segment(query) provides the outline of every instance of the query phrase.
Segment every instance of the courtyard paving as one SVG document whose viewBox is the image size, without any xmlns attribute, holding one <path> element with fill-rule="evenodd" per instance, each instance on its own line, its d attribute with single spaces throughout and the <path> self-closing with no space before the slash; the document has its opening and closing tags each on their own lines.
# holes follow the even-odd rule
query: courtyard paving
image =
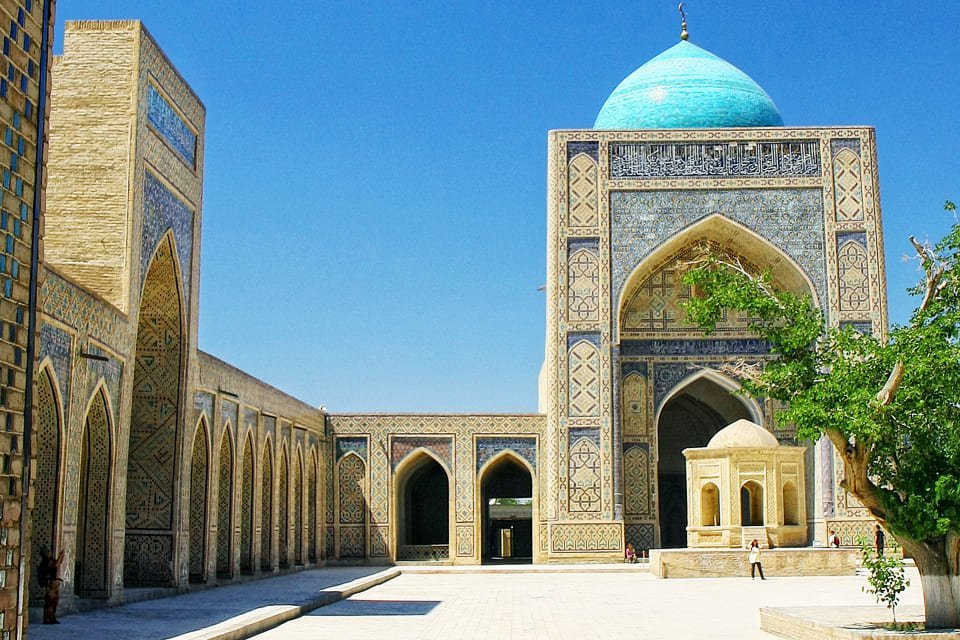
<svg viewBox="0 0 960 640">
<path fill-rule="evenodd" d="M 313 612 L 257 636 L 258 640 L 301 640 L 318 638 L 357 639 L 544 639 L 559 640 L 591 638 L 742 640 L 775 638 L 759 629 L 759 608 L 763 606 L 853 606 L 874 605 L 873 597 L 860 591 L 866 580 L 861 577 L 768 578 L 765 582 L 748 578 L 656 579 L 645 572 L 617 573 L 592 573 L 524 573 L 434 574 L 406 573 L 383 584 Z M 915 569 L 909 569 L 912 584 L 901 601 L 906 605 L 920 605 L 923 599 Z"/>
</svg>

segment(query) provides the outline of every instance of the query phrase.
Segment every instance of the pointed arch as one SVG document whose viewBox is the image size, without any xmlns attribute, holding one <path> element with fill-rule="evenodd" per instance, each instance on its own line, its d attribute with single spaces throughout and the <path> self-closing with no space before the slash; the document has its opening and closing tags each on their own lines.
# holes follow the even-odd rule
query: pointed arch
<svg viewBox="0 0 960 640">
<path fill-rule="evenodd" d="M 33 557 L 39 559 L 44 551 L 53 553 L 60 549 L 60 524 L 63 481 L 62 475 L 63 437 L 63 415 L 55 372 L 49 364 L 43 364 L 36 377 L 34 398 L 35 412 L 34 432 L 36 437 L 35 460 L 36 474 L 33 482 L 32 541 Z M 37 582 L 37 572 L 31 572 L 30 589 L 30 599 L 43 597 L 44 588 Z"/>
<path fill-rule="evenodd" d="M 221 439 L 219 454 L 218 475 L 217 530 L 217 577 L 227 578 L 232 576 L 232 544 L 233 540 L 232 529 L 234 479 L 234 463 L 232 433 L 232 428 L 229 420 L 225 426 L 224 433 Z"/>
<path fill-rule="evenodd" d="M 318 470 L 317 457 L 315 448 L 311 448 L 309 456 L 309 464 L 307 482 L 307 539 L 308 561 L 314 565 L 318 559 L 317 546 L 317 541 L 318 521 L 317 517 L 318 501 Z"/>
<path fill-rule="evenodd" d="M 197 422 L 194 434 L 191 459 L 190 480 L 189 546 L 189 581 L 194 582 L 204 582 L 206 578 L 206 562 L 208 509 L 209 475 L 210 462 L 209 457 L 210 446 L 208 429 L 205 416 L 201 416 Z"/>
<path fill-rule="evenodd" d="M 289 567 L 289 528 L 290 524 L 289 515 L 290 496 L 289 491 L 289 468 L 287 443 L 283 443 L 279 462 L 278 485 L 278 542 L 279 564 L 280 568 L 284 569 Z"/>
<path fill-rule="evenodd" d="M 111 469 L 113 451 L 111 414 L 106 386 L 99 384 L 87 404 L 83 429 L 80 438 L 80 475 L 78 485 L 78 511 L 75 580 L 75 593 L 81 597 L 104 599 L 110 595 L 110 551 Z"/>
<path fill-rule="evenodd" d="M 740 402 L 749 413 L 749 419 L 757 424 L 763 424 L 763 412 L 759 404 L 754 398 L 736 393 L 741 389 L 741 384 L 736 380 L 714 369 L 704 368 L 689 375 L 678 382 L 666 393 L 656 406 L 654 424 L 658 424 L 664 407 L 672 400 L 689 388 L 698 381 L 703 380 L 711 382 L 729 393 Z"/>
<path fill-rule="evenodd" d="M 253 507 L 254 469 L 253 441 L 252 433 L 248 432 L 243 449 L 241 478 L 240 521 L 240 572 L 247 574 L 252 573 L 254 568 L 253 557 Z"/>
<path fill-rule="evenodd" d="M 496 545 L 499 539 L 494 531 L 498 526 L 497 518 L 490 511 L 490 501 L 497 498 L 530 499 L 529 513 L 512 521 L 517 528 L 513 542 L 515 555 L 528 553 L 532 556 L 539 543 L 539 528 L 532 525 L 539 520 L 539 500 L 535 469 L 523 456 L 510 449 L 505 449 L 490 457 L 478 470 L 475 513 L 479 514 L 475 526 L 475 538 L 478 555 L 482 561 L 491 561 L 496 555 Z"/>
<path fill-rule="evenodd" d="M 450 543 L 453 533 L 453 525 L 451 498 L 454 494 L 453 475 L 448 467 L 435 453 L 424 447 L 418 447 L 404 457 L 397 465 L 393 473 L 393 498 L 391 502 L 394 507 L 393 522 L 397 523 L 393 530 L 393 545 L 396 560 L 448 560 L 450 556 Z"/>
<path fill-rule="evenodd" d="M 179 262 L 172 230 L 161 238 L 152 255 L 143 281 L 138 309 L 136 345 L 127 465 L 124 582 L 128 587 L 172 585 L 174 577 L 172 572 L 177 501 L 176 490 L 185 357 L 183 347 L 184 310 Z"/>
<path fill-rule="evenodd" d="M 273 527 L 273 470 L 274 466 L 272 448 L 272 443 L 268 435 L 263 448 L 261 468 L 261 518 L 260 541 L 260 565 L 261 571 L 271 571 L 273 567 L 272 553 Z"/>
<path fill-rule="evenodd" d="M 294 564 L 302 564 L 303 560 L 303 484 L 304 470 L 301 451 L 301 447 L 297 446 L 296 451 L 295 465 L 293 471 L 293 511 L 294 541 Z"/>
</svg>

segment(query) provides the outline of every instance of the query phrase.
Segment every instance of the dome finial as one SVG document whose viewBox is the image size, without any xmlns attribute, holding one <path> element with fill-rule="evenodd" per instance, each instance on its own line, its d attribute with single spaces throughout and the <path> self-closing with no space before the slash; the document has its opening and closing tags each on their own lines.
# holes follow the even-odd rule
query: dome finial
<svg viewBox="0 0 960 640">
<path fill-rule="evenodd" d="M 684 2 L 679 2 L 678 9 L 681 16 L 681 40 L 686 41 L 689 37 L 689 33 L 687 29 L 686 15 L 684 9 Z"/>
</svg>

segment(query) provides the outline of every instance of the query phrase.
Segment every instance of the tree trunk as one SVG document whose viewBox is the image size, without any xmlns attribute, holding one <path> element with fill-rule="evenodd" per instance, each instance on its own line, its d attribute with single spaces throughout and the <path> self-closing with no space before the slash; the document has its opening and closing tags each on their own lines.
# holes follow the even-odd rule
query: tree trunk
<svg viewBox="0 0 960 640">
<path fill-rule="evenodd" d="M 931 540 L 916 541 L 898 537 L 906 552 L 915 560 L 920 575 L 925 607 L 926 629 L 949 629 L 960 628 L 960 534 L 950 532 L 944 537 Z"/>
</svg>

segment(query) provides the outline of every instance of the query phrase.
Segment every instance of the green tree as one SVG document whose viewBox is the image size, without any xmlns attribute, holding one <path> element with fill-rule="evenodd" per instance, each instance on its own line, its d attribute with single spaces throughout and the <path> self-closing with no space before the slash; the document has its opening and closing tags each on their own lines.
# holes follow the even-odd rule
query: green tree
<svg viewBox="0 0 960 640">
<path fill-rule="evenodd" d="M 752 330 L 769 343 L 770 355 L 766 362 L 730 364 L 748 393 L 787 403 L 777 419 L 796 425 L 798 438 L 814 441 L 825 435 L 843 458 L 844 488 L 859 499 L 915 560 L 922 579 L 927 628 L 960 628 L 960 226 L 955 221 L 950 233 L 934 246 L 911 239 L 923 270 L 923 281 L 911 291 L 922 300 L 906 325 L 894 327 L 886 337 L 863 335 L 852 329 L 825 328 L 824 317 L 809 297 L 777 289 L 769 273 L 755 274 L 734 259 L 706 258 L 686 272 L 683 280 L 699 292 L 686 308 L 688 318 L 710 332 L 728 308 L 742 311 L 752 318 Z M 955 213 L 954 204 L 947 202 L 946 209 Z"/>
</svg>

